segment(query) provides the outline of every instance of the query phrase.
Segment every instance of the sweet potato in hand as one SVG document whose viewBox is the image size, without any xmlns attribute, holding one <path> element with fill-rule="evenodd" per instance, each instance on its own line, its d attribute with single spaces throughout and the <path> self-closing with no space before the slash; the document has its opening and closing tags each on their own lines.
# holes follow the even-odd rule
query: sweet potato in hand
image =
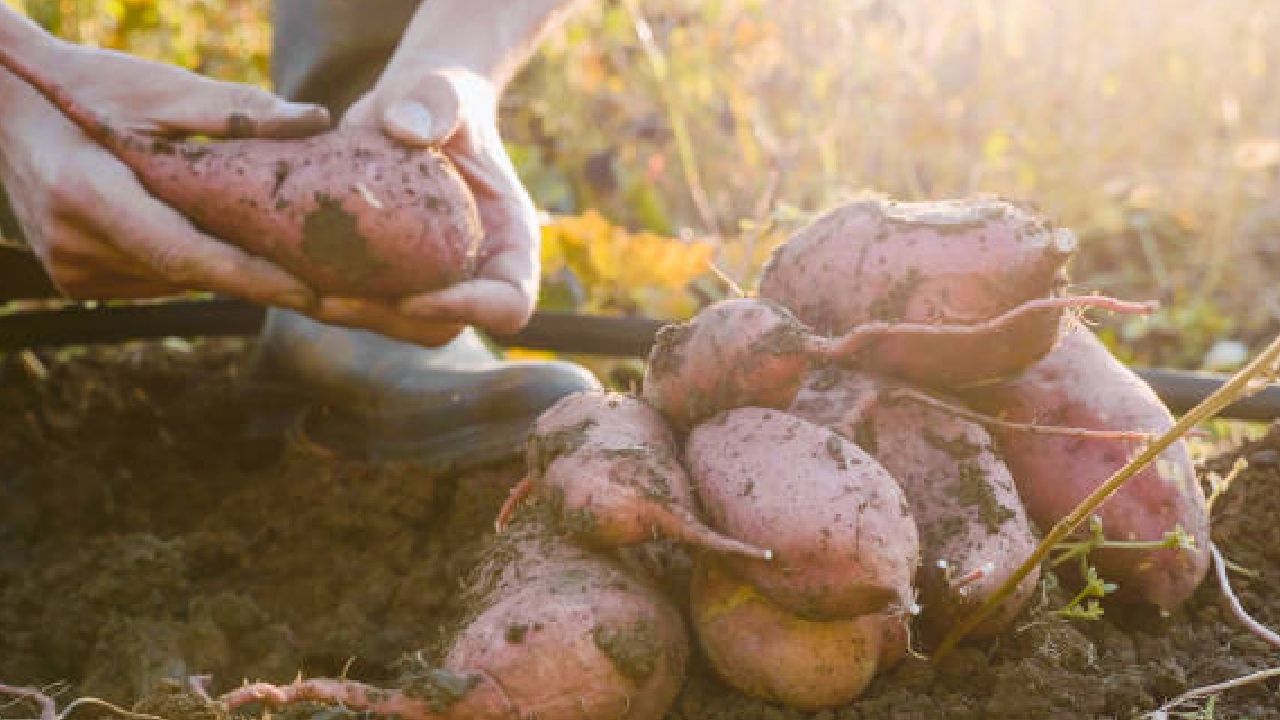
<svg viewBox="0 0 1280 720">
<path fill-rule="evenodd" d="M 474 197 L 455 168 L 438 150 L 402 147 L 377 130 L 336 130 L 300 139 L 249 139 L 194 142 L 145 135 L 117 126 L 80 103 L 42 71 L 0 46 L 0 65 L 29 83 L 93 139 L 128 166 L 149 193 L 180 212 L 206 232 L 274 262 L 325 294 L 395 298 L 448 287 L 472 275 L 482 233 Z M 231 130 L 250 121 L 245 116 L 228 117 Z M 239 134 L 250 134 L 253 128 L 245 125 Z"/>
</svg>

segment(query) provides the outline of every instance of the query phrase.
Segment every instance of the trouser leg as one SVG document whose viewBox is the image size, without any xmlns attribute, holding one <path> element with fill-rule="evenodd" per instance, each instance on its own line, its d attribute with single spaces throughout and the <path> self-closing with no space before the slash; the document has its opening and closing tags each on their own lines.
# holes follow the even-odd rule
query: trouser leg
<svg viewBox="0 0 1280 720">
<path fill-rule="evenodd" d="M 416 0 L 275 0 L 272 11 L 274 39 L 272 74 L 276 92 L 291 100 L 322 103 L 334 113 L 335 118 L 372 85 L 384 67 L 419 4 Z"/>
</svg>

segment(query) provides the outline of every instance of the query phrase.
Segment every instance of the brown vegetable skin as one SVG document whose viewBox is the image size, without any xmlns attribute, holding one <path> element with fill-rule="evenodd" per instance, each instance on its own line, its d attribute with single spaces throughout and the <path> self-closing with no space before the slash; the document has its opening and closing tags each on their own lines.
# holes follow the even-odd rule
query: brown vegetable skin
<svg viewBox="0 0 1280 720">
<path fill-rule="evenodd" d="M 1025 302 L 1051 296 L 1064 282 L 1061 269 L 1076 247 L 1076 239 L 1066 230 L 1052 228 L 1042 217 L 1027 208 L 997 199 L 980 198 L 929 202 L 859 201 L 835 208 L 798 232 L 776 250 L 763 272 L 759 295 L 787 306 L 805 324 L 822 334 L 837 335 L 871 322 L 972 324 L 990 319 Z M 1050 351 L 1058 336 L 1061 309 L 1046 309 L 1033 312 L 995 333 L 975 337 L 911 335 L 884 337 L 869 343 L 862 352 L 862 369 L 883 372 L 925 385 L 948 386 L 1013 375 Z"/>
<path fill-rule="evenodd" d="M 755 298 L 741 298 L 719 302 L 702 310 L 688 322 L 663 327 L 658 333 L 647 362 L 643 396 L 677 428 L 683 431 L 725 409 L 747 406 L 784 408 L 790 403 L 809 364 L 811 336 L 793 315 L 779 304 Z"/>
<path fill-rule="evenodd" d="M 1206 502 L 1184 442 L 1179 440 L 1099 507 L 1106 537 L 1115 540 L 1158 540 L 1179 525 L 1195 540 L 1195 550 L 1168 549 L 1159 551 L 1112 549 L 1095 552 L 1090 559 L 1104 578 L 1119 585 L 1116 598 L 1149 602 L 1169 611 L 1187 600 L 1206 574 L 1210 559 Z M 1057 348 L 1018 379 L 970 393 L 967 399 L 978 409 L 1019 421 L 1096 429 L 1162 432 L 1174 425 L 1174 419 L 1149 386 L 1123 364 L 1086 328 L 1075 323 Z M 1031 517 L 1044 528 L 1054 525 L 1126 463 L 1139 447 L 1132 441 L 1056 437 L 997 429 L 993 431 Z"/>
<path fill-rule="evenodd" d="M 687 441 L 686 462 L 710 526 L 747 543 L 766 545 L 775 551 L 772 563 L 725 557 L 726 566 L 794 615 L 813 620 L 843 618 L 913 605 L 912 580 L 921 556 L 917 529 L 900 486 L 872 457 L 834 432 L 780 411 L 739 407 L 695 428 Z"/>
<path fill-rule="evenodd" d="M 514 539 L 515 559 L 503 568 L 486 610 L 477 615 L 456 638 L 443 664 L 448 668 L 483 669 L 506 692 L 519 718 L 662 718 L 682 685 L 689 644 L 680 613 L 645 581 L 625 573 L 614 563 L 575 546 L 566 540 L 536 529 L 517 532 Z"/>
<path fill-rule="evenodd" d="M 471 276 L 482 233 L 474 198 L 453 165 L 435 149 L 413 149 L 395 143 L 376 130 L 337 130 L 299 139 L 249 139 L 196 143 L 147 136 L 115 127 L 5 48 L 0 46 L 0 64 L 33 86 L 92 138 L 125 164 L 152 195 L 179 211 L 202 230 L 280 265 L 318 290 L 330 294 L 397 297 L 447 287 Z"/>
<path fill-rule="evenodd" d="M 702 649 L 717 674 L 729 685 L 750 696 L 810 711 L 847 704 L 862 694 L 878 671 L 888 669 L 906 654 L 906 627 L 902 616 L 871 614 L 848 619 L 814 622 L 796 617 L 773 603 L 748 584 L 737 579 L 709 557 L 701 556 L 696 560 L 691 587 L 692 622 Z"/>
<path fill-rule="evenodd" d="M 665 714 L 682 685 L 688 653 L 687 635 L 679 612 L 645 581 L 624 572 L 619 566 L 546 531 L 533 522 L 525 522 L 494 546 L 465 589 L 469 606 L 480 609 L 456 635 L 440 672 L 467 683 L 461 695 L 434 702 L 411 690 L 384 690 L 348 680 L 317 679 L 282 687 L 260 684 L 243 687 L 222 698 L 230 710 L 256 700 L 279 706 L 304 700 L 340 702 L 352 710 L 399 716 L 411 720 L 607 720 L 623 717 L 639 720 L 656 720 Z"/>
<path fill-rule="evenodd" d="M 980 425 L 908 398 L 895 398 L 889 393 L 901 386 L 888 379 L 832 368 L 810 374 L 789 412 L 836 431 L 869 452 L 902 486 L 920 530 L 923 560 L 917 575 L 924 627 L 932 635 L 944 634 L 959 619 L 971 613 L 1006 581 L 1037 546 L 1037 538 L 1007 466 L 997 457 L 990 434 Z M 997 611 L 970 633 L 976 637 L 993 637 L 1007 628 L 1033 596 L 1039 581 L 1039 569 L 1029 574 Z"/>
<path fill-rule="evenodd" d="M 528 445 L 528 475 L 498 517 L 501 527 L 522 495 L 535 491 L 546 499 L 560 525 L 579 540 L 600 548 L 629 546 L 664 537 L 726 553 L 768 560 L 769 551 L 733 540 L 710 529 L 697 517 L 689 479 L 677 456 L 677 446 L 663 418 L 643 400 L 626 394 L 589 391 L 566 396 L 536 420 Z"/>
</svg>

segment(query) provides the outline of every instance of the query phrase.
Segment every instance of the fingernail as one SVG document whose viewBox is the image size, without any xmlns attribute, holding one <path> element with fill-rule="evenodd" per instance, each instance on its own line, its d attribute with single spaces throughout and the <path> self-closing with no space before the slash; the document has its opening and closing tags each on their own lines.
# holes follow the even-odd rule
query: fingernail
<svg viewBox="0 0 1280 720">
<path fill-rule="evenodd" d="M 325 107 L 317 105 L 305 103 L 286 102 L 282 109 L 282 114 L 292 120 L 314 124 L 323 124 L 327 125 L 330 121 L 329 112 Z"/>
<path fill-rule="evenodd" d="M 316 304 L 316 297 L 313 293 L 306 291 L 294 291 L 281 294 L 275 298 L 275 303 L 280 306 L 289 309 L 303 311 L 311 309 Z"/>
<path fill-rule="evenodd" d="M 420 103 L 411 101 L 403 101 L 393 104 L 386 112 L 385 119 L 388 124 L 394 125 L 399 129 L 420 139 L 425 142 L 430 142 L 434 139 L 433 128 L 433 118 L 429 110 Z"/>
</svg>

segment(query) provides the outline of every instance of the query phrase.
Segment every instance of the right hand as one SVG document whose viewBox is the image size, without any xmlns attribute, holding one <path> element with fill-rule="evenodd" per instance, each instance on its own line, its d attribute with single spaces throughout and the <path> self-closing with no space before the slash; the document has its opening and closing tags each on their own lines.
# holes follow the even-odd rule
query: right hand
<svg viewBox="0 0 1280 720">
<path fill-rule="evenodd" d="M 160 297 L 184 290 L 206 290 L 235 296 L 254 302 L 306 311 L 316 304 L 315 294 L 299 279 L 267 261 L 201 232 L 183 215 L 150 195 L 129 170 L 20 80 L 0 68 L 0 179 L 27 239 L 55 285 L 71 299 Z M 40 47 L 33 61 L 52 69 L 55 79 L 89 108 L 111 119 L 119 128 L 159 135 L 199 134 L 218 138 L 250 130 L 255 137 L 284 137 L 311 134 L 329 127 L 328 112 L 318 106 L 289 103 L 253 86 L 211 80 L 179 68 L 118 53 L 51 40 Z M 228 122 L 235 115 L 247 117 L 251 122 Z"/>
</svg>

